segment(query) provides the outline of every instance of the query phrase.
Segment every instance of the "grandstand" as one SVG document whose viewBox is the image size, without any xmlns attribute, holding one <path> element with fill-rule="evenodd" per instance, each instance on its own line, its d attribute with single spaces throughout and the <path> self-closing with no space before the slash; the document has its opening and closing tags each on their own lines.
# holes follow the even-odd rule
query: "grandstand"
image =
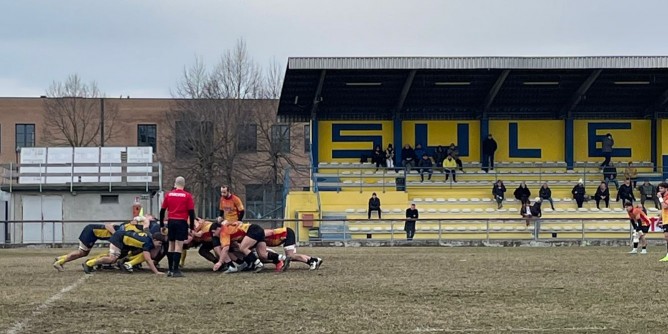
<svg viewBox="0 0 668 334">
<path fill-rule="evenodd" d="M 612 162 L 616 164 L 621 182 L 625 165 L 632 161 L 639 173 L 639 179 L 656 183 L 667 178 L 668 144 L 662 133 L 668 108 L 668 57 L 567 57 L 389 58 L 289 58 L 278 111 L 279 119 L 290 122 L 311 122 L 312 154 L 312 191 L 291 191 L 287 198 L 285 218 L 306 219 L 299 233 L 300 240 L 403 239 L 404 211 L 410 203 L 416 203 L 421 215 L 416 238 L 485 240 L 494 239 L 626 239 L 629 235 L 629 225 L 620 202 L 615 202 L 616 191 L 612 185 L 610 208 L 597 209 L 593 199 L 577 209 L 570 190 L 581 179 L 591 197 L 603 177 L 599 166 L 603 158 L 600 142 L 607 132 L 615 138 Z M 464 169 L 455 182 L 448 181 L 436 170 L 431 180 L 421 181 L 417 170 L 377 168 L 361 157 L 370 155 L 375 146 L 387 147 L 391 143 L 396 149 L 395 165 L 401 167 L 401 146 L 421 144 L 431 156 L 436 146 L 458 145 Z M 536 198 L 541 183 L 549 183 L 556 210 L 544 206 L 539 235 L 520 218 L 518 202 L 513 200 L 512 191 L 524 180 Z M 496 168 L 488 173 L 481 170 L 481 143 L 492 132 L 499 147 L 495 154 Z M 367 202 L 372 192 L 378 193 L 383 205 L 383 220 L 367 220 Z M 500 178 L 507 187 L 505 207 L 498 209 L 491 195 L 492 183 Z M 657 231 L 649 238 L 663 238 Z"/>
</svg>

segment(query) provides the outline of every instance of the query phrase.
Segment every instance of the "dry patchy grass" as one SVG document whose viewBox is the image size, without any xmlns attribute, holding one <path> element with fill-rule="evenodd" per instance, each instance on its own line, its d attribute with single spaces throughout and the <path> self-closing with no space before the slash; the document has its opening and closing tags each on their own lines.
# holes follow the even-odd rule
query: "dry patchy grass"
<svg viewBox="0 0 668 334">
<path fill-rule="evenodd" d="M 32 312 L 62 289 L 78 281 L 83 275 L 79 260 L 66 265 L 66 272 L 57 273 L 50 265 L 54 256 L 63 250 L 0 249 L 0 330 L 7 330 L 20 321 L 26 321 L 20 332 L 29 333 L 206 333 L 244 332 L 253 333 L 499 333 L 534 332 L 561 333 L 649 333 L 663 331 L 668 325 L 665 311 L 668 300 L 664 286 L 668 265 L 657 261 L 664 253 L 662 248 L 656 247 L 646 256 L 625 254 L 626 248 L 591 247 L 551 248 L 398 248 L 300 248 L 303 252 L 323 257 L 325 261 L 320 271 L 308 271 L 303 264 L 295 263 L 287 273 L 275 274 L 272 269 L 261 273 L 220 274 L 209 272 L 210 266 L 193 251 L 188 256 L 185 278 L 175 280 L 140 271 L 130 275 L 113 271 L 97 272 L 33 317 Z"/>
</svg>

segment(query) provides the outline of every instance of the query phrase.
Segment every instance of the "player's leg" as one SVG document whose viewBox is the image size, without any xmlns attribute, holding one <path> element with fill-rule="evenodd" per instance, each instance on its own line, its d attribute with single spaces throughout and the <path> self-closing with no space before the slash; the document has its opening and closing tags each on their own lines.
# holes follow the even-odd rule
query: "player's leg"
<svg viewBox="0 0 668 334">
<path fill-rule="evenodd" d="M 218 260 L 218 256 L 217 258 L 211 251 L 213 250 L 214 246 L 212 242 L 205 242 L 200 245 L 200 246 L 198 250 L 198 254 L 203 257 L 207 260 L 215 264 Z"/>
<path fill-rule="evenodd" d="M 633 247 L 629 254 L 637 254 L 638 250 L 638 246 L 640 241 L 641 230 L 640 225 L 639 223 L 633 220 L 631 220 L 632 227 L 633 231 L 634 231 L 632 235 L 633 239 Z"/>
<path fill-rule="evenodd" d="M 666 256 L 659 260 L 662 262 L 668 262 L 668 227 L 663 227 L 664 231 L 664 238 L 666 242 L 667 252 Z"/>
<path fill-rule="evenodd" d="M 109 250 L 109 254 L 106 256 L 95 258 L 90 259 L 83 263 L 82 266 L 86 274 L 90 274 L 95 266 L 99 264 L 110 264 L 115 263 L 118 258 L 120 257 L 121 253 L 121 248 L 114 244 L 110 242 Z"/>
<path fill-rule="evenodd" d="M 251 250 L 254 247 L 259 243 L 262 243 L 266 247 L 264 241 L 265 234 L 264 230 L 260 225 L 252 224 L 249 228 L 246 235 L 242 240 L 240 244 L 240 250 L 244 255 L 244 261 L 248 267 L 255 265 L 256 272 L 263 269 L 263 265 L 261 261 Z M 264 252 L 266 256 L 266 248 L 265 248 Z"/>
<path fill-rule="evenodd" d="M 648 243 L 646 237 L 646 236 L 649 231 L 649 226 L 642 226 L 641 229 L 640 241 L 640 245 L 642 249 L 640 254 L 647 254 L 647 247 Z"/>
<path fill-rule="evenodd" d="M 173 277 L 182 277 L 183 275 L 179 268 L 181 258 L 183 250 L 183 245 L 184 241 L 188 238 L 188 227 L 187 222 L 183 221 L 179 221 L 175 223 L 176 230 L 175 235 L 174 250 L 172 254 L 173 268 Z"/>
<path fill-rule="evenodd" d="M 56 258 L 54 264 L 53 262 L 53 267 L 59 271 L 64 271 L 63 265 L 68 262 L 87 256 L 90 252 L 90 247 L 84 244 L 80 241 L 78 249 L 65 255 L 60 256 Z"/>
</svg>

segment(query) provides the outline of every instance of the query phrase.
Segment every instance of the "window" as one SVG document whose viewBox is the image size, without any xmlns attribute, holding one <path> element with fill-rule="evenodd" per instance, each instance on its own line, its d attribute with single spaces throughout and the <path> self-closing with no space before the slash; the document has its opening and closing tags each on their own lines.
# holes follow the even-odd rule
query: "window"
<svg viewBox="0 0 668 334">
<path fill-rule="evenodd" d="M 16 124 L 16 147 L 35 147 L 35 124 Z"/>
<path fill-rule="evenodd" d="M 100 195 L 100 203 L 103 204 L 118 204 L 119 202 L 119 195 Z"/>
<path fill-rule="evenodd" d="M 306 124 L 305 126 L 304 124 L 304 152 L 306 153 L 310 153 L 311 151 L 310 124 Z"/>
<path fill-rule="evenodd" d="M 272 184 L 248 184 L 244 186 L 246 191 L 245 206 L 248 217 L 256 219 L 267 218 L 282 218 L 284 213 L 283 206 L 283 184 L 278 184 L 274 185 L 275 194 L 272 196 Z"/>
<path fill-rule="evenodd" d="M 178 157 L 185 158 L 190 158 L 194 157 L 196 152 L 207 152 L 212 150 L 213 140 L 213 123 L 209 121 L 204 121 L 200 122 L 194 121 L 187 122 L 183 121 L 176 121 L 176 129 L 175 152 Z"/>
<path fill-rule="evenodd" d="M 157 151 L 157 140 L 156 142 L 157 134 L 157 125 L 151 124 L 139 124 L 137 134 L 137 146 L 150 146 L 153 148 L 153 152 L 156 153 Z"/>
<path fill-rule="evenodd" d="M 290 153 L 290 129 L 289 125 L 283 124 L 278 124 L 276 125 L 272 125 L 271 132 L 271 143 L 273 152 L 284 153 Z"/>
<path fill-rule="evenodd" d="M 257 151 L 257 124 L 246 124 L 241 126 L 239 131 L 238 138 L 237 148 L 240 152 L 245 153 L 251 153 Z"/>
</svg>

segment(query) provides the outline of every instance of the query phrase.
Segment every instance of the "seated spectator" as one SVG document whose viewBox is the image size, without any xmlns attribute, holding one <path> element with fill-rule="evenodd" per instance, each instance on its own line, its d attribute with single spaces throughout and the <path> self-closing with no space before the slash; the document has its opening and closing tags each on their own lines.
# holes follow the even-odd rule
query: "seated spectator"
<svg viewBox="0 0 668 334">
<path fill-rule="evenodd" d="M 657 196 L 657 190 L 656 186 L 652 185 L 648 180 L 645 180 L 643 184 L 640 186 L 638 188 L 640 192 L 641 199 L 641 204 L 643 208 L 645 208 L 644 204 L 646 200 L 650 200 L 654 202 L 656 209 L 660 209 L 660 204 L 659 200 Z"/>
<path fill-rule="evenodd" d="M 628 179 L 626 179 L 623 184 L 619 187 L 616 200 L 618 201 L 622 200 L 622 205 L 623 209 L 625 207 L 625 203 L 628 202 L 632 204 L 636 200 L 633 193 L 633 190 L 630 184 L 631 181 Z"/>
<path fill-rule="evenodd" d="M 516 190 L 514 192 L 514 197 L 522 203 L 523 205 L 528 202 L 531 195 L 531 193 L 526 184 L 523 180 Z"/>
<path fill-rule="evenodd" d="M 629 179 L 631 181 L 631 185 L 633 189 L 637 189 L 637 181 L 638 173 L 637 168 L 632 165 L 632 162 L 629 161 L 627 166 L 624 171 L 624 175 L 625 179 Z"/>
<path fill-rule="evenodd" d="M 434 154 L 434 158 L 435 162 L 437 168 L 442 168 L 443 166 L 443 162 L 447 156 L 446 151 L 440 144 L 436 149 Z"/>
<path fill-rule="evenodd" d="M 599 210 L 600 208 L 599 204 L 602 200 L 604 201 L 606 209 L 607 208 L 609 207 L 609 197 L 610 199 L 609 189 L 606 184 L 605 182 L 601 182 L 601 183 L 597 189 L 594 197 L 596 202 L 596 206 Z"/>
<path fill-rule="evenodd" d="M 433 173 L 432 168 L 433 167 L 432 160 L 428 157 L 426 153 L 423 153 L 422 158 L 419 162 L 418 164 L 420 177 L 422 183 L 424 180 L 424 173 L 427 172 L 428 174 L 428 180 L 431 180 L 432 174 Z"/>
<path fill-rule="evenodd" d="M 552 210 L 554 210 L 553 200 L 551 196 L 551 190 L 548 185 L 546 181 L 541 187 L 539 191 L 539 197 L 541 201 L 545 201 L 545 200 L 549 201 Z"/>
<path fill-rule="evenodd" d="M 603 167 L 603 171 L 604 179 L 606 184 L 609 188 L 609 182 L 613 182 L 615 185 L 617 190 L 619 190 L 619 184 L 617 180 L 617 170 L 613 163 L 609 163 L 609 164 Z"/>
<path fill-rule="evenodd" d="M 529 201 L 523 204 L 522 210 L 520 210 L 520 214 L 521 214 L 523 218 L 526 218 L 526 226 L 529 226 L 531 218 L 538 218 L 542 217 L 541 204 L 542 204 L 540 200 L 539 201 L 535 201 L 533 205 L 531 205 Z"/>
<path fill-rule="evenodd" d="M 573 197 L 576 201 L 578 208 L 582 208 L 583 204 L 585 200 L 585 190 L 586 192 L 582 179 L 580 179 L 577 184 L 573 187 L 572 192 Z"/>
<path fill-rule="evenodd" d="M 505 197 L 506 188 L 502 180 L 497 180 L 493 187 L 492 192 L 494 199 L 497 203 L 499 210 L 503 207 L 502 203 Z"/>
<path fill-rule="evenodd" d="M 408 173 L 412 169 L 416 167 L 417 162 L 417 158 L 413 149 L 409 144 L 405 144 L 404 148 L 403 148 L 401 153 L 402 163 L 402 167 L 406 168 Z"/>
<path fill-rule="evenodd" d="M 392 144 L 390 143 L 385 151 L 386 165 L 389 168 L 394 168 L 394 162 L 395 154 L 394 149 Z"/>
<path fill-rule="evenodd" d="M 462 162 L 459 157 L 459 153 L 458 148 L 454 143 L 451 143 L 447 151 L 447 155 L 450 155 L 455 161 L 460 171 L 463 171 L 463 167 Z"/>
<path fill-rule="evenodd" d="M 369 200 L 368 207 L 368 219 L 372 218 L 371 217 L 371 212 L 373 211 L 377 211 L 378 213 L 378 219 L 381 219 L 381 207 L 380 199 L 378 198 L 376 193 L 374 192 Z"/>
<path fill-rule="evenodd" d="M 381 148 L 381 146 L 377 145 L 379 146 L 376 146 L 372 154 L 372 163 L 374 163 L 376 167 L 376 171 L 377 171 L 379 167 L 386 167 L 386 160 L 385 153 Z"/>
<path fill-rule="evenodd" d="M 418 143 L 415 148 L 415 155 L 418 159 L 424 155 L 422 154 L 424 154 L 428 153 L 423 149 L 422 145 Z"/>
<path fill-rule="evenodd" d="M 452 156 L 448 155 L 447 160 L 446 158 L 443 162 L 443 167 L 446 174 L 445 175 L 445 181 L 448 181 L 450 175 L 452 175 L 452 178 L 453 182 L 457 182 L 456 179 L 456 168 L 457 166 L 455 161 Z"/>
</svg>

